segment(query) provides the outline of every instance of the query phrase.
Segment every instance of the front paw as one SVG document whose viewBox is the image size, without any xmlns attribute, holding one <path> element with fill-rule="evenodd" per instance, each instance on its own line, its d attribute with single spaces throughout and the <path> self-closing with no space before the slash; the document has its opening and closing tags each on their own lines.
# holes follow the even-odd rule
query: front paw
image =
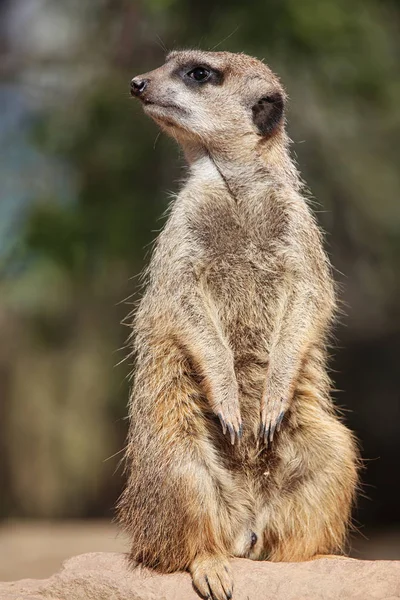
<svg viewBox="0 0 400 600">
<path fill-rule="evenodd" d="M 230 438 L 232 446 L 242 438 L 243 428 L 240 411 L 239 402 L 237 397 L 234 396 L 221 402 L 215 406 L 214 410 L 220 421 L 224 436 L 228 431 Z"/>
<path fill-rule="evenodd" d="M 259 435 L 267 447 L 273 442 L 275 432 L 280 430 L 281 424 L 288 406 L 288 402 L 282 397 L 275 397 L 270 398 L 263 398 L 261 405 L 260 426 L 259 431 Z"/>
</svg>

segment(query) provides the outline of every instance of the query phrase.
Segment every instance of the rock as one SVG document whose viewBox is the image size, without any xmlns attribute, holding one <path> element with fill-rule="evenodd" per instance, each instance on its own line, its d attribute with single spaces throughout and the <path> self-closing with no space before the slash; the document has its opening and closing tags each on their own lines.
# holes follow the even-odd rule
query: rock
<svg viewBox="0 0 400 600">
<path fill-rule="evenodd" d="M 400 598 L 400 561 L 364 561 L 335 557 L 300 563 L 279 563 L 257 562 L 244 559 L 233 559 L 235 582 L 234 600 L 394 600 Z M 125 554 L 113 553 L 91 553 L 77 556 L 66 561 L 60 571 L 46 580 L 29 579 L 10 583 L 0 583 L 0 600 L 189 600 L 200 600 L 193 588 L 189 574 L 181 573 L 162 575 L 140 567 L 130 568 Z"/>
</svg>

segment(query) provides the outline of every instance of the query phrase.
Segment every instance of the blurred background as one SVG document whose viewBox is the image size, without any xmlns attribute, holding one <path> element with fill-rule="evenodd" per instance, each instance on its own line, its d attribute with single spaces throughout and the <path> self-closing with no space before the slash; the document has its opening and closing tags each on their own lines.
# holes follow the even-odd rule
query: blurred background
<svg viewBox="0 0 400 600">
<path fill-rule="evenodd" d="M 318 219 L 327 233 L 327 245 L 341 288 L 343 310 L 332 361 L 336 403 L 345 409 L 345 420 L 358 434 L 364 459 L 363 490 L 355 517 L 358 530 L 352 541 L 352 555 L 359 558 L 400 558 L 399 476 L 400 438 L 399 434 L 400 270 L 399 136 L 400 132 L 399 26 L 400 8 L 398 0 L 229 0 L 0 0 L 0 579 L 49 575 L 64 557 L 89 550 L 125 550 L 126 541 L 111 523 L 114 504 L 124 482 L 119 462 L 126 432 L 129 363 L 124 345 L 129 330 L 122 324 L 139 292 L 137 276 L 148 259 L 150 245 L 164 221 L 160 218 L 182 175 L 183 160 L 177 147 L 149 121 L 129 95 L 130 77 L 162 64 L 166 49 L 186 47 L 241 51 L 263 58 L 280 75 L 290 95 L 289 130 L 301 171 L 317 200 Z"/>
</svg>

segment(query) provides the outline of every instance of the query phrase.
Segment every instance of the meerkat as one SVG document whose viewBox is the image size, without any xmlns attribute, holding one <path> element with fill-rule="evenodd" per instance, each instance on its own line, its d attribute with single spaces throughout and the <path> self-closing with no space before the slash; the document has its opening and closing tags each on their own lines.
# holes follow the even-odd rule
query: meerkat
<svg viewBox="0 0 400 600">
<path fill-rule="evenodd" d="M 321 233 L 307 203 L 300 176 L 290 156 L 285 123 L 286 94 L 277 76 L 262 62 L 246 55 L 224 52 L 174 51 L 168 55 L 163 66 L 131 80 L 132 95 L 140 100 L 146 113 L 182 146 L 190 170 L 187 180 L 172 205 L 167 223 L 158 237 L 147 274 L 147 287 L 134 318 L 133 333 L 136 366 L 130 404 L 130 426 L 126 454 L 128 481 L 118 505 L 119 518 L 131 537 L 131 560 L 165 572 L 189 570 L 199 594 L 218 600 L 230 600 L 234 586 L 229 557 L 276 561 L 301 561 L 342 550 L 357 482 L 357 449 L 352 435 L 338 417 L 330 396 L 326 348 L 335 313 L 335 293 L 329 260 L 323 249 Z"/>
</svg>

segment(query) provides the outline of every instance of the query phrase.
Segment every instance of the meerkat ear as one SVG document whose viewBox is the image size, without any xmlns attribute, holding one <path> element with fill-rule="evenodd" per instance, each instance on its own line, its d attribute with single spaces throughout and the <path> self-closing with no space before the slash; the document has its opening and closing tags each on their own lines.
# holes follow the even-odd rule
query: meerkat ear
<svg viewBox="0 0 400 600">
<path fill-rule="evenodd" d="M 274 92 L 257 100 L 259 101 L 252 107 L 253 121 L 262 136 L 270 136 L 282 120 L 284 111 L 284 100 L 283 95 L 279 92 Z"/>
</svg>

